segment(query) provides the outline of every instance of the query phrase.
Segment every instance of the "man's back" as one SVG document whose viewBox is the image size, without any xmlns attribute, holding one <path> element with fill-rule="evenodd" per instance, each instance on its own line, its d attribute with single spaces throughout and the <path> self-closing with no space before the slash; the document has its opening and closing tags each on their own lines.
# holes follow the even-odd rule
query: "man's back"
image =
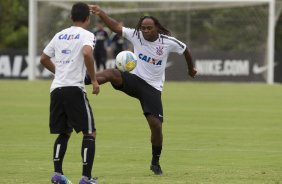
<svg viewBox="0 0 282 184">
<path fill-rule="evenodd" d="M 53 61 L 56 67 L 55 77 L 51 86 L 51 91 L 57 87 L 70 86 L 78 86 L 84 88 L 84 84 L 83 80 L 86 73 L 86 69 L 84 64 L 84 60 L 82 52 L 83 45 L 91 45 L 93 48 L 94 40 L 94 35 L 90 32 L 80 27 L 73 26 L 63 30 L 55 35 L 49 45 L 44 49 L 44 53 L 52 57 L 53 57 Z"/>
</svg>

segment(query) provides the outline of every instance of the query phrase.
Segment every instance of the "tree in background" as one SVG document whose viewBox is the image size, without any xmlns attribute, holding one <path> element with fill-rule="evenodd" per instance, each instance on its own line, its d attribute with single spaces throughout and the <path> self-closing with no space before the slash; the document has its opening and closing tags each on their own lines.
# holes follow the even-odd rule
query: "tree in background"
<svg viewBox="0 0 282 184">
<path fill-rule="evenodd" d="M 251 7 L 245 11 L 241 11 L 241 8 L 220 10 L 208 10 L 189 12 L 189 14 L 185 11 L 159 12 L 149 12 L 152 14 L 160 18 L 161 21 L 174 33 L 183 40 L 188 39 L 188 41 L 193 43 L 193 48 L 207 49 L 212 48 L 230 51 L 234 50 L 251 51 L 261 47 L 262 39 L 266 39 L 262 35 L 268 34 L 265 32 L 261 34 L 262 29 L 266 24 L 267 16 L 260 17 L 258 16 L 249 16 L 254 14 L 255 11 L 260 11 L 259 15 L 263 15 L 264 9 L 255 9 Z M 28 45 L 28 0 L 0 0 L 0 49 L 10 48 L 15 49 L 27 49 Z M 46 2 L 40 2 L 45 5 L 39 7 L 38 16 L 43 17 L 44 23 L 38 23 L 38 38 L 42 44 L 38 44 L 39 49 L 43 43 L 43 45 L 48 38 L 52 37 L 54 33 L 64 25 L 69 23 L 68 18 L 69 15 L 63 11 L 53 6 L 49 6 Z M 138 12 L 140 13 L 114 15 L 116 19 L 125 21 L 126 25 L 135 26 L 136 18 L 147 12 Z M 282 39 L 282 17 L 280 17 L 276 26 L 276 40 L 275 49 L 278 53 L 282 51 L 282 43 L 278 41 Z M 229 19 L 230 15 L 241 16 L 242 12 L 246 18 L 244 21 L 245 22 L 241 32 L 236 32 L 234 28 L 239 24 L 234 20 Z M 253 27 L 248 22 L 253 22 L 256 18 L 258 22 L 257 27 Z M 125 6 L 135 6 L 139 7 L 143 3 L 136 5 L 136 2 L 128 3 Z M 103 6 L 113 6 L 115 3 L 104 2 Z M 245 32 L 250 32 L 253 34 L 249 37 L 246 37 Z M 184 25 L 190 20 L 192 27 L 187 30 L 190 25 Z M 234 22 L 234 24 L 224 24 L 229 22 Z M 173 22 L 173 24 L 168 24 L 169 20 Z M 117 8 L 121 3 L 116 3 Z M 96 20 L 94 17 L 93 22 Z"/>
<path fill-rule="evenodd" d="M 26 0 L 1 0 L 0 3 L 0 49 L 7 49 L 5 48 L 14 49 L 27 49 L 28 43 L 28 1 Z"/>
<path fill-rule="evenodd" d="M 249 6 L 251 7 L 246 7 L 230 8 L 209 10 L 197 11 L 192 14 L 192 26 L 191 36 L 195 41 L 194 47 L 197 47 L 201 49 L 214 50 L 245 52 L 264 51 L 266 46 L 268 18 L 268 6 L 259 6 L 255 7 Z"/>
</svg>

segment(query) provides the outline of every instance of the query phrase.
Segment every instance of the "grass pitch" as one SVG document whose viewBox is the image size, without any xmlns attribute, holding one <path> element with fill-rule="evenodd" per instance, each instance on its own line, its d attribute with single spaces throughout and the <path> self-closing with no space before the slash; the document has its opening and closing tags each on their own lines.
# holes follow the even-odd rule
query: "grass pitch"
<svg viewBox="0 0 282 184">
<path fill-rule="evenodd" d="M 91 94 L 88 86 L 88 96 L 94 111 L 97 131 L 96 152 L 93 174 L 99 177 L 99 184 L 258 184 L 282 184 L 282 85 L 248 84 L 194 83 L 178 83 L 166 82 L 163 94 L 164 118 L 164 144 L 161 162 L 164 172 L 162 177 L 154 176 L 149 169 L 151 154 L 150 135 L 149 128 L 144 118 L 138 101 L 112 89 L 109 84 L 101 86 L 101 92 L 97 97 Z M 49 93 L 50 81 L 37 81 L 33 82 L 9 80 L 0 80 L 0 184 L 45 184 L 50 183 L 50 177 L 53 171 L 52 156 L 53 142 L 57 136 L 49 134 L 48 121 L 49 109 Z M 73 183 L 78 183 L 81 175 L 81 165 L 80 150 L 82 134 L 72 134 L 64 162 L 64 172 Z"/>
</svg>

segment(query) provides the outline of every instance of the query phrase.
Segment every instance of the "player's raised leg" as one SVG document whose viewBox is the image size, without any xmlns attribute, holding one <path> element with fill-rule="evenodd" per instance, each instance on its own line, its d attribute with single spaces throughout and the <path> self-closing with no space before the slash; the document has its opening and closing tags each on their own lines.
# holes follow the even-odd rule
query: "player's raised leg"
<svg viewBox="0 0 282 184">
<path fill-rule="evenodd" d="M 120 71 L 116 69 L 106 69 L 106 70 L 99 72 L 96 73 L 96 78 L 98 82 L 100 85 L 105 83 L 109 82 L 116 86 L 118 86 L 122 85 L 123 81 Z M 89 76 L 90 75 L 86 75 L 85 80 L 85 84 L 87 85 L 91 84 L 91 80 Z"/>
</svg>

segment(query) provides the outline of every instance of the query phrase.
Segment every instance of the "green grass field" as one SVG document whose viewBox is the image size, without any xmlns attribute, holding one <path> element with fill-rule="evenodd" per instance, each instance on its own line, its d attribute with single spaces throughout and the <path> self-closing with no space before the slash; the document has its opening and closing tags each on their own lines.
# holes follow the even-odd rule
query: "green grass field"
<svg viewBox="0 0 282 184">
<path fill-rule="evenodd" d="M 165 118 L 164 127 L 164 147 L 161 162 L 165 175 L 161 177 L 155 176 L 149 170 L 151 156 L 150 133 L 138 101 L 112 89 L 110 85 L 101 86 L 101 93 L 97 96 L 88 94 L 95 116 L 97 130 L 96 153 L 93 174 L 99 177 L 99 184 L 282 184 L 282 85 L 248 84 L 211 83 L 178 83 L 166 82 L 163 94 L 163 101 Z M 48 184 L 53 171 L 52 156 L 53 142 L 57 136 L 49 134 L 48 121 L 49 109 L 49 91 L 50 81 L 38 81 L 32 82 L 22 81 L 0 80 L 0 184 Z M 74 184 L 78 182 L 81 176 L 81 167 L 80 148 L 82 135 L 74 133 L 70 140 L 64 163 L 64 171 Z"/>
</svg>

